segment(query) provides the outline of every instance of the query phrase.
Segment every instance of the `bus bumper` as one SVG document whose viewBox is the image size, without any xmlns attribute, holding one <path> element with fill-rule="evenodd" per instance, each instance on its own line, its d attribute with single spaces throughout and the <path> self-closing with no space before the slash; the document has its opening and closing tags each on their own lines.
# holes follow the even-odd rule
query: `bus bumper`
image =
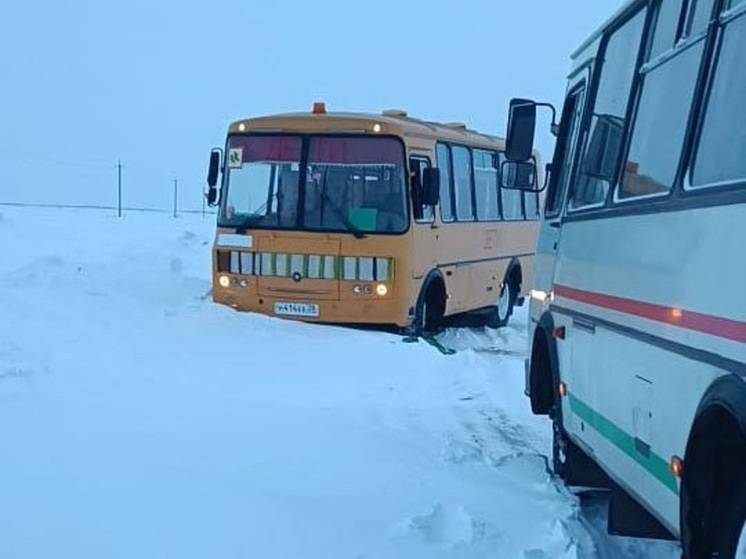
<svg viewBox="0 0 746 559">
<path fill-rule="evenodd" d="M 226 305 L 243 312 L 253 312 L 275 317 L 308 322 L 348 324 L 391 325 L 406 327 L 411 324 L 412 319 L 408 314 L 409 302 L 403 299 L 389 298 L 350 300 L 323 300 L 310 298 L 300 299 L 266 296 L 244 293 L 234 289 L 226 289 L 216 286 L 213 291 L 213 300 L 217 303 Z M 279 303 L 308 304 L 318 306 L 318 316 L 298 316 L 278 313 L 275 306 Z"/>
</svg>

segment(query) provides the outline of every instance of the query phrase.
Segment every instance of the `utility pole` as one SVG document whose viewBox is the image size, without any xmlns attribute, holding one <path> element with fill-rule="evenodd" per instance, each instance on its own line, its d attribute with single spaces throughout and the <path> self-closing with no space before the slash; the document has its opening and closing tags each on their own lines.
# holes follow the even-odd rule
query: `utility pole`
<svg viewBox="0 0 746 559">
<path fill-rule="evenodd" d="M 121 160 L 119 160 L 116 167 L 117 169 L 117 201 L 118 199 L 117 208 L 118 212 L 117 213 L 118 217 L 122 217 L 122 167 Z"/>
<path fill-rule="evenodd" d="M 177 216 L 177 210 L 178 188 L 178 179 L 175 178 L 173 181 L 174 186 L 173 201 L 173 217 L 176 218 Z"/>
</svg>

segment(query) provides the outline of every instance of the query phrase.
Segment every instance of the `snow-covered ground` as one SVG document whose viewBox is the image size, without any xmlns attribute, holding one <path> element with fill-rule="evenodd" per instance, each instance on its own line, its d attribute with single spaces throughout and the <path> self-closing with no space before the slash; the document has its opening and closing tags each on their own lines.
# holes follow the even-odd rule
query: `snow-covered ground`
<svg viewBox="0 0 746 559">
<path fill-rule="evenodd" d="M 130 214 L 121 219 L 89 211 L 0 208 L 0 532 L 0 558 L 301 558 L 305 559 L 476 558 L 677 557 L 675 545 L 606 537 L 602 506 L 582 509 L 577 498 L 555 482 L 546 468 L 551 436 L 547 420 L 531 416 L 523 391 L 522 362 L 526 344 L 526 315 L 521 310 L 505 331 L 449 330 L 440 342 L 459 351 L 448 357 L 426 343 L 406 344 L 394 334 L 303 324 L 241 313 L 213 304 L 209 296 L 211 221 L 195 215 L 174 220 L 159 214 Z"/>
</svg>

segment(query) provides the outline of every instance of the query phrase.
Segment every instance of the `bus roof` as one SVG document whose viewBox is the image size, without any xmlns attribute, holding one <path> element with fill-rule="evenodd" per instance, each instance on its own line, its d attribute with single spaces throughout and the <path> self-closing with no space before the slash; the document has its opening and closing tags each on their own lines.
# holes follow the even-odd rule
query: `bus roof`
<svg viewBox="0 0 746 559">
<path fill-rule="evenodd" d="M 428 141 L 442 140 L 469 144 L 497 150 L 504 150 L 504 139 L 470 130 L 463 123 L 437 123 L 409 117 L 405 111 L 389 110 L 379 114 L 343 112 L 317 113 L 290 113 L 244 119 L 232 123 L 229 128 L 229 133 L 263 132 L 267 133 L 294 132 L 310 133 L 317 132 L 331 132 L 394 135 L 410 139 Z"/>
</svg>

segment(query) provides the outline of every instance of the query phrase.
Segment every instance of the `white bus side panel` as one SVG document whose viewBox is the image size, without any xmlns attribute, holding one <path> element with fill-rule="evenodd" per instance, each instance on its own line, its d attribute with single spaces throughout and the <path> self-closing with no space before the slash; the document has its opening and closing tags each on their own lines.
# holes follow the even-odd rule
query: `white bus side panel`
<svg viewBox="0 0 746 559">
<path fill-rule="evenodd" d="M 555 283 L 555 321 L 566 326 L 567 338 L 558 343 L 562 380 L 567 383 L 570 394 L 563 403 L 565 428 L 595 454 L 597 460 L 626 488 L 637 495 L 675 534 L 679 531 L 678 486 L 665 467 L 672 456 L 683 456 L 693 417 L 705 390 L 718 376 L 728 373 L 707 362 L 699 361 L 654 344 L 645 334 L 678 343 L 680 348 L 693 348 L 741 362 L 746 361 L 746 343 L 686 326 L 676 325 L 676 320 L 692 312 L 746 325 L 746 299 L 739 295 L 746 273 L 739 232 L 746 217 L 745 205 L 564 223 Z M 673 310 L 669 322 L 643 316 L 651 305 Z M 609 328 L 594 320 L 583 322 L 583 315 L 609 322 Z M 562 286 L 576 290 L 563 294 Z"/>
</svg>

